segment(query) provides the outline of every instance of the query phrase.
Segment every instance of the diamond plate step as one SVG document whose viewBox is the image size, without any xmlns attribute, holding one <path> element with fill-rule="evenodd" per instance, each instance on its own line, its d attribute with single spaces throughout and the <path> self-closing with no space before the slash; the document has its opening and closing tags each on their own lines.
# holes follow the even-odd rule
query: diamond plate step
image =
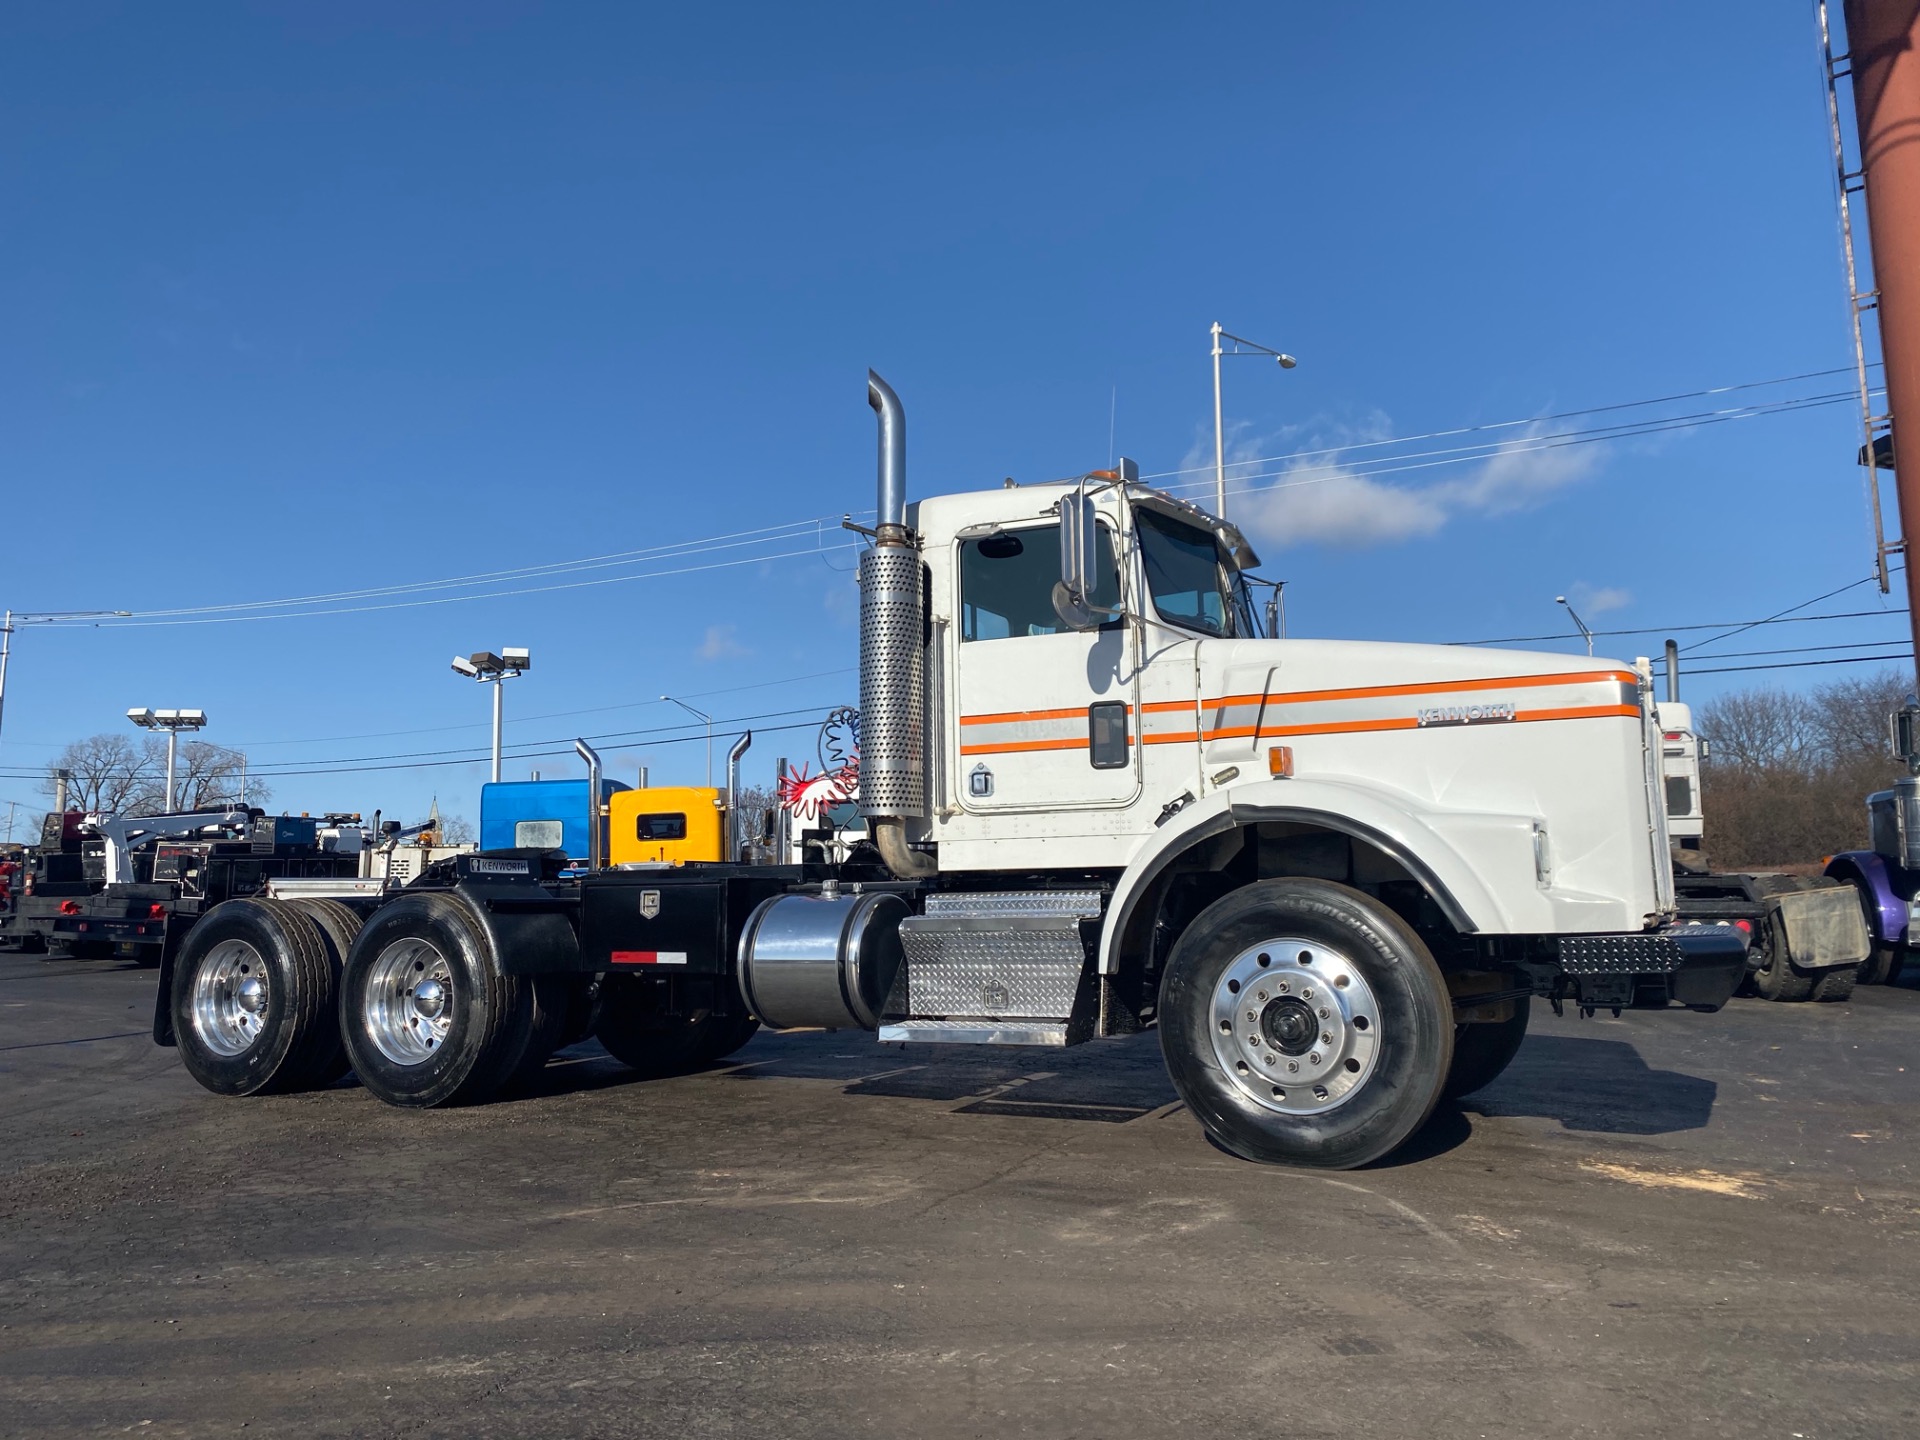
<svg viewBox="0 0 1920 1440">
<path fill-rule="evenodd" d="M 1001 1021 L 985 1018 L 967 1019 L 917 1019 L 884 1024 L 879 1028 L 878 1039 L 883 1042 L 986 1044 L 1038 1046 L 1064 1046 L 1069 1044 L 1066 1021 Z"/>
<path fill-rule="evenodd" d="M 1100 892 L 1088 890 L 946 894 L 929 897 L 925 914 L 905 918 L 900 925 L 903 965 L 883 1038 L 941 1040 L 958 1043 L 1067 1044 L 1070 1021 L 1087 1008 L 1088 948 L 1082 925 L 1101 916 Z M 1086 1024 L 1075 1027 L 1074 1039 L 1085 1038 Z"/>
</svg>

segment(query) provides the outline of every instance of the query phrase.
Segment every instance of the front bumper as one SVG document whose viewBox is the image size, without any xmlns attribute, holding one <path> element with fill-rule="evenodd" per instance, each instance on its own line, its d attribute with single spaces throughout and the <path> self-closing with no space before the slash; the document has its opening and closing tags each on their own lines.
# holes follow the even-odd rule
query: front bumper
<svg viewBox="0 0 1920 1440">
<path fill-rule="evenodd" d="M 1716 1011 L 1730 999 L 1748 970 L 1748 936 L 1735 925 L 1677 924 L 1637 935 L 1566 936 L 1559 940 L 1560 967 L 1582 1009 L 1659 1008 L 1674 1002 L 1699 1011 Z"/>
</svg>

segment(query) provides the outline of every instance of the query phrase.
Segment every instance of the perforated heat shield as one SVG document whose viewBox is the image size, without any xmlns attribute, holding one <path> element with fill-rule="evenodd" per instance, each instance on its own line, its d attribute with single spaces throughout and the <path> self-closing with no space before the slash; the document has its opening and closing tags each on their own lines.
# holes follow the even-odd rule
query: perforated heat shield
<svg viewBox="0 0 1920 1440">
<path fill-rule="evenodd" d="M 916 818 L 926 814 L 924 626 L 921 562 L 915 549 L 883 544 L 865 552 L 860 563 L 861 609 L 860 736 L 860 812 L 865 816 Z"/>
</svg>

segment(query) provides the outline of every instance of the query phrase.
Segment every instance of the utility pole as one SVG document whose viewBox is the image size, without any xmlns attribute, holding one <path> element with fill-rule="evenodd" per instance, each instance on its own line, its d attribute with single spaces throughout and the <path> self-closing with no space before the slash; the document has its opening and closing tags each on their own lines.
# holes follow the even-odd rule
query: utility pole
<svg viewBox="0 0 1920 1440">
<path fill-rule="evenodd" d="M 1216 437 L 1216 493 L 1215 516 L 1225 520 L 1224 434 L 1221 377 L 1221 359 L 1234 355 L 1260 355 L 1274 358 L 1282 369 L 1292 369 L 1299 363 L 1293 356 L 1225 332 L 1217 320 L 1211 327 L 1214 413 Z M 1233 350 L 1223 349 L 1222 340 L 1233 342 Z"/>
<path fill-rule="evenodd" d="M 0 620 L 0 721 L 4 720 L 4 700 L 11 639 L 17 624 L 47 623 L 96 617 L 128 617 L 131 612 L 121 610 L 107 611 L 102 610 L 66 612 L 22 613 L 17 616 L 9 607 Z"/>
<path fill-rule="evenodd" d="M 1908 0 L 1844 0 L 1846 35 L 1860 159 L 1858 182 L 1864 192 L 1873 264 L 1874 303 L 1885 367 L 1886 422 L 1890 432 L 1910 620 L 1920 640 L 1920 555 L 1905 548 L 1920 532 L 1920 434 L 1904 436 L 1899 424 L 1920 417 L 1920 154 L 1912 140 L 1920 118 L 1920 11 Z"/>
</svg>

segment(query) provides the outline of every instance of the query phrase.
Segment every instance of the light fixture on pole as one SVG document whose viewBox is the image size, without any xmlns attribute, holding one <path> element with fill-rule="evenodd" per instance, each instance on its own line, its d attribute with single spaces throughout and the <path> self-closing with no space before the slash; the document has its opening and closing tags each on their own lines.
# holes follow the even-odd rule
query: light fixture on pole
<svg viewBox="0 0 1920 1440">
<path fill-rule="evenodd" d="M 140 728 L 165 732 L 167 736 L 167 762 L 164 813 L 174 813 L 176 804 L 176 757 L 178 734 L 182 731 L 198 731 L 207 725 L 207 715 L 202 709 L 173 709 L 155 710 L 147 707 L 129 708 L 126 714 L 128 719 Z"/>
<path fill-rule="evenodd" d="M 450 665 L 454 671 L 484 684 L 493 684 L 491 778 L 495 783 L 501 780 L 503 725 L 503 699 L 501 686 L 506 679 L 517 677 L 530 669 L 530 652 L 527 648 L 503 647 L 501 652 L 476 652 L 468 656 L 454 656 Z"/>
<path fill-rule="evenodd" d="M 0 720 L 4 717 L 5 688 L 11 639 L 17 625 L 52 623 L 97 618 L 130 616 L 131 612 L 120 610 L 103 610 L 60 612 L 22 613 L 17 615 L 9 608 L 0 619 Z"/>
<path fill-rule="evenodd" d="M 709 789 L 712 784 L 712 769 L 713 717 L 683 701 L 669 695 L 662 694 L 659 700 L 674 704 L 703 721 L 707 730 L 706 783 Z"/>
<path fill-rule="evenodd" d="M 1568 614 L 1585 640 L 1587 653 L 1590 658 L 1594 652 L 1594 634 L 1574 610 L 1564 595 L 1556 596 L 1556 603 L 1566 608 Z"/>
<path fill-rule="evenodd" d="M 1293 369 L 1298 363 L 1294 356 L 1225 332 L 1217 320 L 1211 327 L 1212 345 L 1214 413 L 1216 436 L 1216 517 L 1225 519 L 1224 435 L 1220 363 L 1223 357 L 1239 355 L 1256 355 L 1274 358 L 1282 369 Z M 1234 349 L 1223 349 L 1222 341 L 1232 342 Z"/>
</svg>

